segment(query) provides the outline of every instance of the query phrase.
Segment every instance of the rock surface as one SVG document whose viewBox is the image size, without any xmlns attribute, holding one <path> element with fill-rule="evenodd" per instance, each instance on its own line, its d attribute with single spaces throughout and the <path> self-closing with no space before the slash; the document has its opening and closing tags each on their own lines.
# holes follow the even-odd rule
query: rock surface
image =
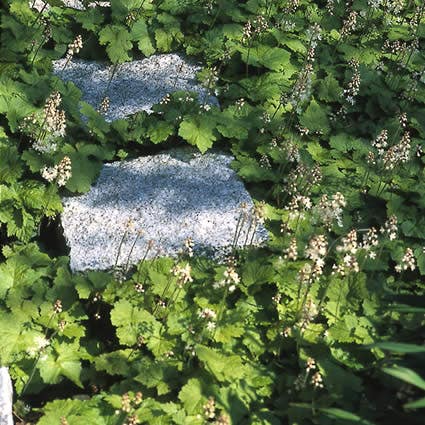
<svg viewBox="0 0 425 425">
<path fill-rule="evenodd" d="M 13 399 L 13 389 L 11 380 L 9 374 L 7 367 L 0 367 L 0 425 L 13 425 L 12 407 Z"/>
<path fill-rule="evenodd" d="M 30 0 L 29 2 L 30 6 L 40 12 L 48 11 L 51 8 L 47 1 L 41 0 Z M 79 10 L 84 10 L 86 9 L 82 1 L 78 0 L 62 0 L 63 7 L 67 7 Z M 88 4 L 88 7 L 98 7 L 96 6 L 105 7 L 110 7 L 110 1 L 93 1 Z"/>
<path fill-rule="evenodd" d="M 217 99 L 209 95 L 206 90 L 195 82 L 196 73 L 200 70 L 199 66 L 190 64 L 176 54 L 160 54 L 147 58 L 124 63 L 117 66 L 97 62 L 75 59 L 66 64 L 66 59 L 61 59 L 53 62 L 54 73 L 65 81 L 71 81 L 83 92 L 83 100 L 92 105 L 95 109 L 99 109 L 102 100 L 105 96 L 109 97 L 110 106 L 108 111 L 105 115 L 105 119 L 110 122 L 116 119 L 124 118 L 141 110 L 152 113 L 152 106 L 160 102 L 167 94 L 179 90 L 190 91 L 198 93 L 200 101 L 211 104 L 218 104 Z"/>
<path fill-rule="evenodd" d="M 132 160 L 105 164 L 96 183 L 89 192 L 81 196 L 63 198 L 62 224 L 67 242 L 70 247 L 71 269 L 76 271 L 113 269 L 115 265 L 121 266 L 136 263 L 147 254 L 147 258 L 154 257 L 161 246 L 161 255 L 175 256 L 182 248 L 187 238 L 193 238 L 195 251 L 204 252 L 217 256 L 229 249 L 232 244 L 238 224 L 242 228 L 236 245 L 242 246 L 246 243 L 262 243 L 267 237 L 266 230 L 247 219 L 240 222 L 241 212 L 240 203 L 246 203 L 248 211 L 253 205 L 251 198 L 234 171 L 229 166 L 233 157 L 219 153 L 208 153 L 203 155 L 190 148 L 182 148 Z M 148 249 L 150 239 L 155 245 Z"/>
</svg>

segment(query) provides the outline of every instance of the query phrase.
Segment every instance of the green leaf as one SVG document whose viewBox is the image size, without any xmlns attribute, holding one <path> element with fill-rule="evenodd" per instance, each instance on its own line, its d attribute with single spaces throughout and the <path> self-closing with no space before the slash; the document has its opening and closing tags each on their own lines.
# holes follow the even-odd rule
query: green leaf
<svg viewBox="0 0 425 425">
<path fill-rule="evenodd" d="M 125 27 L 118 25 L 106 25 L 99 33 L 99 41 L 101 45 L 107 45 L 106 50 L 110 59 L 114 63 L 121 63 L 127 61 L 131 59 L 127 52 L 132 49 L 131 35 Z"/>
<path fill-rule="evenodd" d="M 319 410 L 329 417 L 333 419 L 337 419 L 339 421 L 344 421 L 339 423 L 355 423 L 361 425 L 374 425 L 373 423 L 367 420 L 362 418 L 355 414 L 342 409 L 336 408 L 321 408 Z"/>
<path fill-rule="evenodd" d="M 235 380 L 243 378 L 245 374 L 245 368 L 241 358 L 236 355 L 225 355 L 205 346 L 196 346 L 196 353 L 199 359 L 204 363 L 207 370 L 221 382 L 231 382 Z"/>
<path fill-rule="evenodd" d="M 113 325 L 117 327 L 117 335 L 121 344 L 128 346 L 134 346 L 137 342 L 139 336 L 143 336 L 147 342 L 148 346 L 152 349 L 150 345 L 154 343 L 160 344 L 159 334 L 160 324 L 148 311 L 136 308 L 127 300 L 123 300 L 116 302 L 113 309 L 111 312 L 111 320 Z"/>
<path fill-rule="evenodd" d="M 302 126 L 307 128 L 311 131 L 320 131 L 324 133 L 324 134 L 328 134 L 330 130 L 329 122 L 325 108 L 317 103 L 315 100 L 312 100 L 306 110 L 300 118 L 300 123 Z"/>
<path fill-rule="evenodd" d="M 7 234 L 9 237 L 13 236 L 17 237 L 21 241 L 27 242 L 33 237 L 35 232 L 36 222 L 32 214 L 31 214 L 21 205 L 21 209 L 15 208 L 13 210 L 5 209 L 5 211 L 0 211 L 0 222 L 2 221 L 7 224 Z M 2 216 L 4 213 L 6 217 Z"/>
<path fill-rule="evenodd" d="M 92 271 L 83 276 L 79 275 L 75 276 L 73 280 L 75 289 L 78 293 L 79 298 L 84 299 L 88 299 L 93 291 L 102 291 L 109 284 L 113 278 L 109 273 L 97 271 Z"/>
<path fill-rule="evenodd" d="M 78 386 L 82 388 L 83 386 L 80 379 L 82 368 L 80 360 L 82 347 L 79 346 L 78 342 L 71 344 L 54 342 L 52 345 L 54 349 L 54 354 L 47 355 L 44 359 L 43 355 L 38 361 L 37 366 L 40 372 L 40 375 L 45 383 L 54 384 L 60 382 L 61 376 L 65 376 Z"/>
<path fill-rule="evenodd" d="M 401 304 L 394 304 L 389 307 L 390 310 L 396 311 L 404 313 L 418 313 L 425 314 L 425 308 L 423 307 L 413 306 Z"/>
<path fill-rule="evenodd" d="M 24 262 L 21 257 L 16 256 L 9 259 L 5 262 L 0 265 L 0 299 L 4 299 L 5 296 L 8 289 L 16 285 L 30 285 L 40 278 L 40 274 L 35 271 L 31 271 L 29 265 Z"/>
<path fill-rule="evenodd" d="M 275 275 L 273 268 L 262 260 L 256 261 L 252 260 L 244 264 L 242 274 L 242 281 L 245 286 L 260 285 L 264 283 L 270 283 L 274 281 Z"/>
<path fill-rule="evenodd" d="M 388 350 L 393 352 L 402 353 L 421 353 L 425 352 L 425 346 L 421 346 L 413 344 L 393 342 L 381 342 L 369 345 L 368 344 L 368 348 L 379 348 L 383 350 Z"/>
<path fill-rule="evenodd" d="M 292 75 L 288 69 L 285 69 L 285 73 L 268 72 L 260 75 L 259 76 L 251 75 L 247 78 L 242 79 L 238 81 L 238 86 L 234 86 L 230 88 L 230 93 L 235 93 L 234 96 L 241 96 L 252 100 L 256 102 L 276 99 L 276 103 L 280 101 L 277 97 L 277 86 L 281 91 L 285 90 L 289 90 L 291 86 L 289 79 Z M 296 70 L 294 67 L 293 71 L 295 74 Z"/>
<path fill-rule="evenodd" d="M 32 18 L 33 18 L 33 12 L 29 6 L 29 3 L 23 2 L 11 2 L 10 8 L 10 12 L 11 14 L 19 17 L 20 21 L 28 23 L 30 23 Z"/>
<path fill-rule="evenodd" d="M 77 144 L 75 147 L 67 145 L 63 148 L 63 152 L 69 156 L 71 160 L 72 174 L 65 187 L 72 192 L 84 193 L 90 190 L 91 185 L 99 173 L 102 167 L 101 159 L 105 158 L 105 152 L 101 147 L 94 145 Z"/>
<path fill-rule="evenodd" d="M 317 362 L 320 366 L 321 371 L 323 376 L 324 384 L 330 393 L 336 394 L 343 399 L 354 399 L 364 390 L 361 379 L 357 376 L 355 374 L 353 370 L 344 368 L 334 361 L 330 361 L 328 357 L 322 356 L 324 357 L 317 358 Z"/>
<path fill-rule="evenodd" d="M 205 153 L 208 149 L 212 147 L 213 143 L 216 139 L 216 137 L 214 133 L 215 123 L 207 118 L 205 114 L 202 116 L 194 116 L 186 118 L 185 120 L 181 122 L 178 133 L 181 137 L 191 144 L 197 146 L 201 153 Z"/>
<path fill-rule="evenodd" d="M 109 130 L 109 124 L 106 122 L 104 117 L 89 104 L 85 102 L 81 102 L 81 114 L 88 118 L 88 122 L 87 124 L 89 129 L 93 133 L 102 141 L 107 140 L 105 135 Z"/>
<path fill-rule="evenodd" d="M 32 150 L 25 150 L 22 155 L 21 157 L 26 163 L 32 172 L 37 172 L 41 170 L 45 165 L 46 167 L 45 161 L 42 156 L 38 153 Z"/>
<path fill-rule="evenodd" d="M 178 384 L 178 372 L 174 364 L 170 365 L 170 363 L 163 360 L 153 361 L 145 357 L 137 362 L 137 369 L 142 372 L 133 378 L 137 381 L 141 383 L 148 388 L 156 388 L 158 395 L 168 394 L 172 389 L 171 387 Z"/>
<path fill-rule="evenodd" d="M 425 273 L 425 253 L 423 249 L 421 248 L 419 248 L 414 251 L 417 262 L 418 268 L 422 276 L 423 275 L 424 277 Z M 425 313 L 425 308 L 423 310 Z"/>
<path fill-rule="evenodd" d="M 97 7 L 87 8 L 82 13 L 78 13 L 74 15 L 76 21 L 82 24 L 83 28 L 89 31 L 97 32 L 104 20 L 104 15 L 101 11 L 101 8 Z"/>
<path fill-rule="evenodd" d="M 155 53 L 155 49 L 152 44 L 147 27 L 145 20 L 143 18 L 139 18 L 132 26 L 131 33 L 131 37 L 133 41 L 136 41 L 139 49 L 145 56 L 149 56 Z"/>
<path fill-rule="evenodd" d="M 238 323 L 233 323 L 225 324 L 223 323 L 218 326 L 214 335 L 214 340 L 217 342 L 221 342 L 225 344 L 231 343 L 232 339 L 237 338 L 244 334 L 245 327 L 241 321 Z"/>
<path fill-rule="evenodd" d="M 311 154 L 312 158 L 316 161 L 324 162 L 325 161 L 329 158 L 328 150 L 322 147 L 319 142 L 313 142 L 313 141 L 309 143 L 307 147 L 307 151 Z"/>
<path fill-rule="evenodd" d="M 306 54 L 307 50 L 306 46 L 304 45 L 300 39 L 296 38 L 291 38 L 288 34 L 287 32 L 278 31 L 274 31 L 273 34 L 278 42 L 283 45 L 287 47 L 291 50 L 295 52 L 303 54 L 303 55 Z"/>
<path fill-rule="evenodd" d="M 406 382 L 410 384 L 418 387 L 425 391 L 425 380 L 414 371 L 408 368 L 400 366 L 394 366 L 392 367 L 383 368 L 384 372 Z"/>
<path fill-rule="evenodd" d="M 262 44 L 253 48 L 241 47 L 239 49 L 242 54 L 242 60 L 250 65 L 259 66 L 264 66 L 273 71 L 282 71 L 286 73 L 286 70 L 291 71 L 293 66 L 290 62 L 291 53 L 286 50 L 281 48 L 268 46 Z"/>
<path fill-rule="evenodd" d="M 422 398 L 415 401 L 410 402 L 404 405 L 403 407 L 407 409 L 414 409 L 425 408 L 425 397 Z"/>
<path fill-rule="evenodd" d="M 164 141 L 173 133 L 174 129 L 174 125 L 166 121 L 155 120 L 149 125 L 147 133 L 152 142 L 156 144 Z"/>
<path fill-rule="evenodd" d="M 245 156 L 243 157 L 239 157 L 237 162 L 233 162 L 233 166 L 241 177 L 245 180 L 250 182 L 273 181 L 275 178 L 275 174 L 269 169 L 260 166 L 256 160 L 251 157 Z"/>
<path fill-rule="evenodd" d="M 371 148 L 365 144 L 361 139 L 357 139 L 345 133 L 340 133 L 336 135 L 331 137 L 330 138 L 329 143 L 331 147 L 340 152 L 346 153 L 351 150 L 355 151 L 359 153 L 367 154 Z"/>
<path fill-rule="evenodd" d="M 20 346 L 21 338 L 21 333 L 23 329 L 21 320 L 14 315 L 3 312 L 0 315 L 0 366 L 7 366 L 13 363 L 14 358 L 13 356 L 19 350 Z"/>
<path fill-rule="evenodd" d="M 156 45 L 157 49 L 161 52 L 167 52 L 171 50 L 173 40 L 173 36 L 168 32 L 161 28 L 159 28 L 155 30 L 155 37 Z"/>
<path fill-rule="evenodd" d="M 200 380 L 196 378 L 191 378 L 182 388 L 178 396 L 179 399 L 183 404 L 188 414 L 194 414 L 198 412 L 201 412 L 203 404 L 205 403 L 206 398 L 203 394 L 202 388 L 202 384 Z"/>
<path fill-rule="evenodd" d="M 4 264 L 0 264 L 0 299 L 2 299 L 5 295 L 8 289 L 12 287 L 14 282 L 13 277 L 8 270 L 4 270 Z"/>
<path fill-rule="evenodd" d="M 326 295 L 329 299 L 324 310 L 324 313 L 328 320 L 329 325 L 334 323 L 337 326 L 332 326 L 330 332 L 335 332 L 339 335 L 341 332 L 351 334 L 351 329 L 359 324 L 358 323 L 354 323 L 357 319 L 355 315 L 346 315 L 341 320 L 337 320 L 337 317 L 346 306 L 349 289 L 347 279 L 343 279 L 332 276 Z M 335 333 L 335 338 L 337 337 Z"/>
<path fill-rule="evenodd" d="M 235 106 L 231 106 L 224 110 L 218 117 L 219 123 L 217 126 L 218 131 L 225 137 L 230 138 L 236 138 L 242 140 L 248 138 L 248 119 L 244 118 L 239 118 L 237 115 L 237 109 Z"/>
<path fill-rule="evenodd" d="M 180 21 L 177 17 L 166 13 L 162 13 L 157 15 L 158 22 L 162 24 L 162 27 L 155 29 L 155 37 L 157 49 L 163 52 L 167 52 L 171 50 L 173 46 L 173 41 L 182 42 L 183 40 L 183 35 L 180 28 Z"/>
<path fill-rule="evenodd" d="M 94 363 L 97 371 L 106 371 L 110 375 L 118 375 L 127 376 L 131 368 L 130 357 L 133 352 L 130 348 L 125 350 L 118 350 L 111 353 L 106 353 L 95 357 Z"/>
<path fill-rule="evenodd" d="M 340 101 L 341 89 L 338 82 L 332 74 L 329 74 L 326 78 L 321 81 L 319 86 L 318 93 L 318 98 L 323 101 L 332 102 Z"/>
<path fill-rule="evenodd" d="M 0 182 L 11 183 L 18 179 L 21 175 L 23 171 L 22 162 L 19 157 L 18 151 L 15 146 L 9 146 L 1 144 L 0 147 Z"/>
<path fill-rule="evenodd" d="M 92 399 L 87 400 L 68 399 L 64 400 L 57 400 L 47 403 L 42 409 L 44 416 L 38 420 L 37 425 L 50 425 L 62 423 L 64 417 L 69 425 L 102 425 L 111 424 L 111 422 L 105 422 L 105 420 L 102 416 L 101 411 L 97 406 L 97 401 Z"/>
<path fill-rule="evenodd" d="M 62 212 L 63 208 L 61 199 L 58 193 L 58 189 L 56 185 L 52 184 L 47 187 L 43 194 L 42 199 L 42 204 L 44 208 L 44 215 L 47 217 L 53 217 Z"/>
<path fill-rule="evenodd" d="M 0 114 L 5 113 L 9 122 L 9 126 L 14 133 L 22 119 L 30 114 L 35 108 L 28 99 L 24 85 L 16 82 L 8 78 L 0 78 Z"/>
<path fill-rule="evenodd" d="M 136 9 L 140 6 L 140 0 L 115 0 L 111 2 L 111 6 L 113 21 L 120 22 L 124 21 L 129 12 Z"/>
</svg>

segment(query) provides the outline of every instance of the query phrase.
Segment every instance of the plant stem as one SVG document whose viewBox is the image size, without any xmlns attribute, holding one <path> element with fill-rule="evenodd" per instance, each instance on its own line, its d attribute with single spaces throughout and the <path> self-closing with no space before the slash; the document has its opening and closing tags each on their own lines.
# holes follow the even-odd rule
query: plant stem
<svg viewBox="0 0 425 425">
<path fill-rule="evenodd" d="M 216 338 L 215 337 L 218 326 L 221 321 L 224 310 L 224 306 L 226 298 L 228 294 L 228 286 L 226 286 L 226 287 L 219 305 L 219 309 L 218 311 L 216 323 L 216 327 L 214 330 L 213 336 L 212 339 Z"/>
<path fill-rule="evenodd" d="M 30 65 L 32 67 L 34 63 L 36 57 L 38 53 L 45 41 L 45 39 L 43 39 L 40 43 L 35 52 Z"/>
<path fill-rule="evenodd" d="M 338 298 L 335 313 L 335 324 L 338 320 L 339 312 L 339 308 L 342 295 L 343 284 L 345 280 L 342 279 L 339 281 L 340 283 L 339 293 Z"/>
<path fill-rule="evenodd" d="M 48 5 L 48 3 L 49 2 L 45 1 L 42 8 L 40 10 L 36 18 L 33 22 L 30 27 L 31 30 L 38 21 L 41 17 L 42 14 Z M 32 7 L 34 7 L 35 3 L 35 0 L 34 2 Z"/>
<path fill-rule="evenodd" d="M 128 233 L 128 230 L 126 229 L 123 235 L 123 236 L 120 241 L 116 258 L 114 265 L 114 269 L 116 268 L 119 260 L 119 258 L 121 251 L 122 246 L 125 239 Z"/>
<path fill-rule="evenodd" d="M 217 19 L 221 10 L 221 4 L 218 5 L 220 6 L 218 6 L 216 14 L 215 14 L 213 19 L 211 23 L 210 22 L 210 27 L 209 27 L 210 29 L 214 26 Z"/>
<path fill-rule="evenodd" d="M 136 236 L 133 243 L 132 244 L 128 255 L 127 260 L 124 271 L 126 273 L 128 270 L 130 259 L 135 246 L 141 234 L 140 232 L 137 232 Z"/>
</svg>

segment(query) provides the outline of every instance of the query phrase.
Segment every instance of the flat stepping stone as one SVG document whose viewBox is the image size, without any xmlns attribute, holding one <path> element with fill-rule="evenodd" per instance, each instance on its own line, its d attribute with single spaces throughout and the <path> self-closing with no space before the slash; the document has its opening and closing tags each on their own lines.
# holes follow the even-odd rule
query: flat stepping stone
<svg viewBox="0 0 425 425">
<path fill-rule="evenodd" d="M 46 5 L 44 0 L 30 0 L 29 3 L 30 6 L 38 11 L 48 11 L 52 7 L 48 4 Z M 86 9 L 82 1 L 78 0 L 62 0 L 63 6 L 64 7 L 72 8 L 78 10 L 84 10 Z M 101 7 L 110 7 L 110 1 L 93 1 L 88 4 L 89 8 L 100 6 Z"/>
<path fill-rule="evenodd" d="M 11 379 L 9 375 L 8 368 L 4 367 L 0 367 L 0 425 L 13 425 L 13 417 L 12 413 L 13 399 L 13 389 Z"/>
<path fill-rule="evenodd" d="M 132 160 L 105 164 L 96 183 L 89 192 L 81 196 L 65 197 L 63 201 L 62 225 L 65 237 L 70 248 L 70 266 L 73 271 L 100 270 L 110 270 L 118 266 L 136 263 L 145 256 L 151 258 L 158 254 L 159 246 L 161 255 L 176 256 L 188 238 L 193 238 L 195 252 L 206 253 L 215 256 L 229 251 L 238 228 L 241 229 L 237 242 L 238 247 L 251 243 L 258 244 L 267 240 L 267 231 L 255 221 L 248 218 L 241 220 L 241 204 L 246 203 L 245 211 L 248 216 L 253 203 L 241 180 L 229 166 L 234 157 L 220 153 L 207 153 L 203 155 L 190 148 L 182 148 Z"/>
<path fill-rule="evenodd" d="M 207 91 L 196 82 L 196 74 L 202 67 L 189 63 L 176 54 L 160 54 L 143 59 L 124 63 L 117 66 L 98 62 L 75 59 L 66 64 L 66 59 L 53 61 L 53 73 L 65 81 L 72 81 L 82 92 L 82 99 L 92 105 L 95 109 L 99 109 L 101 103 L 106 95 L 109 99 L 110 105 L 108 111 L 104 114 L 106 121 L 110 122 L 117 119 L 123 118 L 140 111 L 152 112 L 152 106 L 160 102 L 166 95 L 179 90 L 195 92 L 199 95 L 199 101 L 211 104 L 218 104 L 217 98 L 209 95 Z"/>
</svg>

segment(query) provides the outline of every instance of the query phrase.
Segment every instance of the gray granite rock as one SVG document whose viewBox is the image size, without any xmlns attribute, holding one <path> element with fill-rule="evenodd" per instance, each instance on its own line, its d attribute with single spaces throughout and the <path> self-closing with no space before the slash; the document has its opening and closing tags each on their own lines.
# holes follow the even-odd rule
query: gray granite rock
<svg viewBox="0 0 425 425">
<path fill-rule="evenodd" d="M 0 425 L 13 425 L 12 407 L 13 399 L 13 389 L 11 379 L 9 375 L 8 368 L 4 367 L 0 367 Z"/>
<path fill-rule="evenodd" d="M 109 122 L 116 119 L 123 118 L 142 110 L 152 113 L 152 106 L 160 102 L 167 94 L 179 90 L 197 92 L 201 101 L 210 104 L 218 104 L 217 99 L 209 95 L 205 89 L 196 83 L 195 76 L 200 67 L 189 63 L 176 54 L 159 54 L 140 60 L 123 63 L 116 67 L 110 64 L 74 59 L 67 64 L 65 59 L 53 61 L 54 73 L 65 81 L 71 81 L 83 92 L 83 100 L 92 105 L 95 109 L 99 108 L 103 98 L 108 95 L 110 103 L 109 109 L 104 118 Z"/>
<path fill-rule="evenodd" d="M 38 11 L 45 11 L 47 12 L 50 8 L 48 1 L 40 0 L 30 0 L 29 2 L 30 6 Z M 63 6 L 65 7 L 72 8 L 78 10 L 85 10 L 85 7 L 82 1 L 78 0 L 62 0 Z M 110 1 L 93 1 L 88 4 L 88 7 L 98 7 L 96 6 L 105 7 L 110 7 Z"/>
<path fill-rule="evenodd" d="M 195 252 L 209 253 L 214 256 L 222 255 L 232 244 L 238 227 L 242 228 L 236 245 L 243 246 L 246 242 L 261 243 L 267 239 L 267 233 L 263 226 L 258 226 L 249 219 L 241 220 L 241 203 L 246 203 L 248 211 L 253 205 L 251 198 L 234 171 L 229 167 L 232 157 L 221 153 L 207 153 L 203 155 L 190 148 L 184 148 L 122 162 L 116 162 L 104 165 L 98 180 L 88 193 L 81 196 L 63 198 L 62 223 L 66 240 L 70 248 L 71 270 L 76 271 L 113 269 L 115 265 L 121 266 L 136 263 L 147 254 L 147 258 L 152 258 L 161 246 L 161 255 L 176 256 L 187 238 L 193 238 Z M 148 249 L 150 239 L 155 245 Z"/>
</svg>

